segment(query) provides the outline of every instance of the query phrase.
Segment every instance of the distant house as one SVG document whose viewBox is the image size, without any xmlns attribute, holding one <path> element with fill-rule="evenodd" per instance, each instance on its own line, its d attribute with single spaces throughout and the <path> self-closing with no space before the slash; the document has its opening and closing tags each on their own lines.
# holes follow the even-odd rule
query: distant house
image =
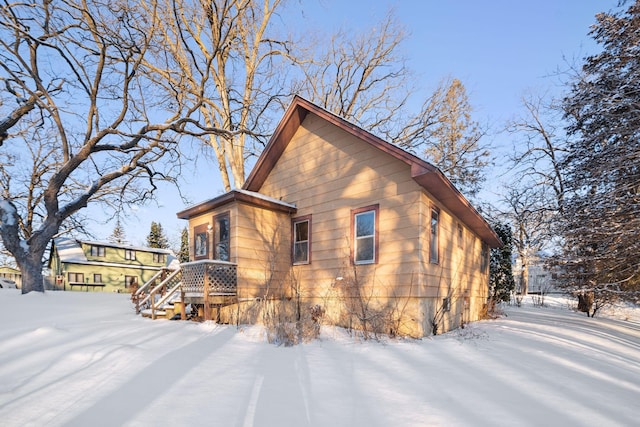
<svg viewBox="0 0 640 427">
<path fill-rule="evenodd" d="M 127 292 L 133 283 L 137 285 L 144 283 L 175 259 L 173 252 L 169 250 L 92 241 L 79 240 L 68 238 L 55 238 L 53 242 L 48 266 L 51 273 L 51 279 L 54 289 L 76 291 L 94 291 Z"/>
<path fill-rule="evenodd" d="M 7 266 L 2 266 L 0 269 L 0 278 L 3 278 L 11 280 L 15 282 L 18 288 L 21 288 L 22 282 L 21 274 L 19 269 Z"/>
<path fill-rule="evenodd" d="M 565 291 L 559 287 L 558 278 L 561 274 L 562 270 L 558 267 L 549 267 L 545 255 L 537 254 L 529 259 L 527 269 L 527 280 L 526 293 L 531 294 L 563 293 Z M 519 259 L 515 266 L 516 271 L 521 271 L 523 268 Z M 519 282 L 522 282 L 522 275 L 518 275 Z M 521 289 L 525 287 L 519 283 Z"/>
<path fill-rule="evenodd" d="M 185 276 L 192 267 L 211 262 L 210 275 L 197 273 L 213 284 L 216 274 L 231 263 L 237 270 L 237 288 L 233 299 L 219 300 L 215 308 L 222 321 L 238 315 L 241 321 L 252 321 L 250 307 L 254 301 L 282 297 L 292 299 L 304 307 L 321 306 L 329 323 L 347 326 L 357 319 L 391 317 L 399 332 L 415 336 L 424 336 L 449 330 L 480 317 L 487 299 L 489 249 L 503 244 L 488 223 L 436 167 L 345 120 L 297 96 L 286 112 L 243 187 L 187 208 L 176 215 L 189 221 L 192 263 L 184 264 L 183 284 L 189 285 Z"/>
</svg>

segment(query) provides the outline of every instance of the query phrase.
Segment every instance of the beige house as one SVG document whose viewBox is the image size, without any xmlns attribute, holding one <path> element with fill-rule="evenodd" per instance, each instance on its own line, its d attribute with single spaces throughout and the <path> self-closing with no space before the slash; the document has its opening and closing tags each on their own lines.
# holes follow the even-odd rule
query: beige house
<svg viewBox="0 0 640 427">
<path fill-rule="evenodd" d="M 216 308 L 223 321 L 230 316 L 247 317 L 239 321 L 250 321 L 250 307 L 257 301 L 273 298 L 293 301 L 304 310 L 313 306 L 322 308 L 327 323 L 349 326 L 364 322 L 380 331 L 422 336 L 443 332 L 479 318 L 487 300 L 489 249 L 500 246 L 501 242 L 490 226 L 441 172 L 432 165 L 297 96 L 286 112 L 242 189 L 232 191 L 179 212 L 178 217 L 189 221 L 192 260 L 219 260 L 237 268 L 237 289 L 233 298 L 218 301 Z"/>
</svg>

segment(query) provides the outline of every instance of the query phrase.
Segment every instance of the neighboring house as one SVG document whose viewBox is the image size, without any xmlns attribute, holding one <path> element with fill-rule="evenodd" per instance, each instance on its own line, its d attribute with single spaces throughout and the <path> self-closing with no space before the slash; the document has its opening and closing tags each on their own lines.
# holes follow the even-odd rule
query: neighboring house
<svg viewBox="0 0 640 427">
<path fill-rule="evenodd" d="M 49 263 L 54 288 L 61 290 L 129 292 L 129 288 L 134 284 L 139 285 L 143 284 L 175 259 L 173 252 L 169 250 L 92 241 L 79 240 L 68 238 L 54 238 Z"/>
<path fill-rule="evenodd" d="M 0 267 L 0 278 L 5 278 L 11 280 L 15 282 L 18 288 L 21 288 L 22 282 L 21 274 L 19 269 L 7 266 L 2 266 L 4 267 Z"/>
<path fill-rule="evenodd" d="M 548 266 L 544 255 L 534 255 L 529 261 L 527 272 L 527 294 L 539 294 L 560 293 L 564 292 L 558 285 L 558 277 L 561 270 L 557 267 L 550 267 Z M 517 263 L 515 267 L 521 269 L 521 263 Z"/>
<path fill-rule="evenodd" d="M 252 321 L 250 306 L 252 301 L 285 296 L 303 307 L 320 306 L 325 311 L 325 322 L 350 327 L 356 320 L 388 318 L 391 322 L 382 322 L 382 330 L 393 323 L 398 333 L 420 336 L 443 332 L 479 318 L 485 306 L 488 291 L 489 249 L 503 244 L 487 222 L 436 167 L 297 96 L 286 112 L 243 187 L 178 212 L 178 217 L 189 221 L 192 260 L 221 260 L 237 265 L 237 304 L 218 310 L 222 322 L 238 315 L 237 321 Z"/>
</svg>

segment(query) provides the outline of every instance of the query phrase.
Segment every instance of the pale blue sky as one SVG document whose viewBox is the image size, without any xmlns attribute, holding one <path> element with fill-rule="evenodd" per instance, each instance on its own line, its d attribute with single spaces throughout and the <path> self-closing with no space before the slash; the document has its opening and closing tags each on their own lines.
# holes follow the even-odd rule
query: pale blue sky
<svg viewBox="0 0 640 427">
<path fill-rule="evenodd" d="M 566 69 L 565 58 L 579 60 L 595 50 L 595 45 L 588 33 L 597 13 L 615 8 L 618 0 L 483 0 L 366 1 L 362 0 L 290 0 L 290 11 L 282 18 L 291 20 L 311 32 L 332 31 L 339 28 L 365 28 L 379 22 L 391 8 L 408 33 L 402 52 L 416 76 L 414 86 L 428 94 L 442 78 L 453 77 L 460 79 L 466 87 L 470 102 L 474 109 L 473 118 L 482 123 L 488 123 L 495 132 L 519 111 L 521 98 L 527 90 L 559 92 L 558 80 L 554 75 L 558 69 Z M 166 189 L 159 194 L 160 207 L 152 206 L 142 207 L 125 221 L 127 236 L 132 243 L 142 244 L 149 231 L 151 221 L 160 222 L 171 239 L 177 235 L 187 222 L 176 218 L 175 213 L 185 207 L 174 190 Z M 185 172 L 183 190 L 194 203 L 220 195 L 223 190 L 215 171 L 216 167 L 201 161 L 195 170 Z M 498 155 L 504 154 L 512 143 L 508 135 L 495 133 L 490 140 Z M 112 231 L 113 225 L 109 223 L 97 237 L 106 238 Z M 491 180 L 485 187 L 495 188 L 500 184 Z"/>
</svg>

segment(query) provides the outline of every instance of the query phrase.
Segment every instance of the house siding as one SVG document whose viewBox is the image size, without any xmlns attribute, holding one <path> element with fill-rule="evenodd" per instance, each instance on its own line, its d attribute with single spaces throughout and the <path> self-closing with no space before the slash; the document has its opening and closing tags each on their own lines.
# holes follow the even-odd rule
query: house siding
<svg viewBox="0 0 640 427">
<path fill-rule="evenodd" d="M 486 301 L 488 293 L 488 267 L 485 273 L 481 273 L 481 251 L 482 241 L 447 210 L 424 192 L 420 201 L 424 207 L 421 213 L 421 220 L 424 225 L 421 234 L 425 255 L 422 261 L 423 267 L 423 308 L 425 315 L 422 327 L 433 329 L 432 321 L 437 321 L 440 333 L 461 326 L 463 323 L 478 319 Z M 430 242 L 430 217 L 432 208 L 437 208 L 439 212 L 439 263 L 430 263 L 428 254 Z M 445 297 L 451 298 L 451 307 L 449 311 L 436 317 Z M 460 247 L 458 240 L 458 223 L 463 226 L 463 243 Z"/>
<path fill-rule="evenodd" d="M 339 301 L 344 295 L 340 295 L 340 287 L 357 273 L 362 295 L 381 305 L 395 304 L 399 300 L 420 293 L 421 228 L 420 205 L 423 194 L 420 186 L 411 179 L 409 166 L 352 136 L 310 113 L 302 124 L 260 189 L 261 193 L 296 204 L 298 216 L 312 215 L 312 264 L 292 266 L 293 277 L 300 283 L 304 298 L 325 303 L 331 300 Z M 354 269 L 350 261 L 351 229 L 351 210 L 375 204 L 379 206 L 378 231 L 379 235 L 378 262 L 372 265 L 359 265 Z M 330 309 L 328 314 L 339 318 L 340 307 L 336 307 L 333 314 Z M 406 310 L 421 311 L 420 305 L 415 303 Z M 422 329 L 422 325 L 415 321 L 412 329 Z M 420 313 L 407 313 L 409 318 L 416 318 Z"/>
<path fill-rule="evenodd" d="M 444 332 L 466 322 L 478 319 L 487 296 L 488 272 L 480 272 L 481 235 L 495 247 L 500 241 L 486 223 L 442 174 L 427 163 L 313 106 L 303 114 L 290 109 L 241 190 L 268 197 L 272 205 L 260 208 L 242 203 L 241 192 L 235 191 L 192 207 L 178 214 L 182 218 L 188 218 L 192 229 L 225 209 L 232 209 L 231 219 L 234 251 L 231 259 L 238 264 L 238 304 L 220 310 L 222 322 L 252 322 L 259 318 L 260 298 L 281 295 L 292 297 L 279 303 L 307 309 L 316 303 L 325 310 L 325 322 L 349 327 L 358 325 L 358 312 L 364 305 L 375 316 L 387 318 L 378 324 L 394 330 L 378 331 L 421 336 Z M 377 244 L 373 263 L 353 265 L 352 256 L 354 215 L 375 210 Z M 292 221 L 295 217 L 310 220 L 309 263 L 292 264 Z M 439 216 L 438 231 L 439 237 L 438 262 L 430 262 L 431 209 L 437 209 Z M 459 245 L 458 224 L 463 226 L 463 244 Z M 442 311 L 445 296 L 450 306 L 447 312 Z M 206 215 L 198 213 L 208 208 Z"/>
<path fill-rule="evenodd" d="M 243 267 L 238 270 L 238 280 L 237 295 L 239 299 L 250 299 L 262 297 L 269 293 L 274 294 L 274 283 L 283 284 L 289 271 L 290 259 L 288 258 L 290 217 L 286 214 L 269 210 L 239 202 L 232 202 L 225 205 L 192 218 L 189 223 L 191 240 L 193 243 L 196 228 L 213 224 L 213 218 L 221 213 L 229 212 L 231 226 L 230 261 Z M 209 249 L 207 259 L 213 259 L 213 234 L 207 234 Z"/>
</svg>

